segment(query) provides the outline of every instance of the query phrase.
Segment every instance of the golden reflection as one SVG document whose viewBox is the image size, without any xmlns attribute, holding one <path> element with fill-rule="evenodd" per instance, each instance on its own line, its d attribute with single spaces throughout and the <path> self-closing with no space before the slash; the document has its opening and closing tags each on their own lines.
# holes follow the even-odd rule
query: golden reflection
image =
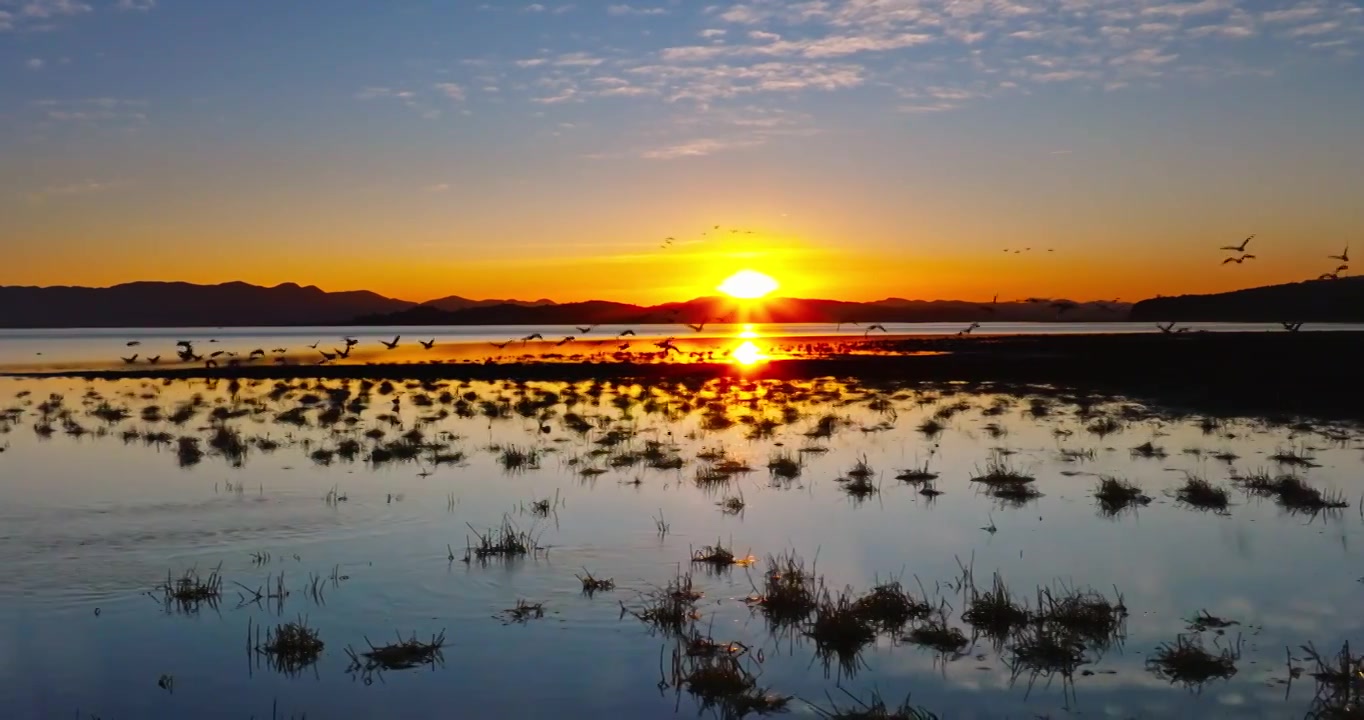
<svg viewBox="0 0 1364 720">
<path fill-rule="evenodd" d="M 732 356 L 737 363 L 744 366 L 751 366 L 760 363 L 768 358 L 752 341 L 746 340 L 738 346 L 732 352 Z"/>
<path fill-rule="evenodd" d="M 741 332 L 739 333 L 738 337 L 748 339 L 754 339 L 760 336 L 758 334 L 754 329 L 753 325 L 749 324 L 745 324 Z"/>
</svg>

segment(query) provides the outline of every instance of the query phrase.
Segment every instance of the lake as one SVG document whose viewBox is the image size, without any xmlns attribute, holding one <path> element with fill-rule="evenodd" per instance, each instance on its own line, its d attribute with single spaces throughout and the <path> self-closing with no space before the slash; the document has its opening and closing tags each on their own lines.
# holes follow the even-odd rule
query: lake
<svg viewBox="0 0 1364 720">
<path fill-rule="evenodd" d="M 393 362 L 476 361 L 488 358 L 508 359 L 550 353 L 605 357 L 624 344 L 631 353 L 654 350 L 653 341 L 674 337 L 706 347 L 729 347 L 746 338 L 774 354 L 781 345 L 793 346 L 814 340 L 853 341 L 899 335 L 952 336 L 967 328 L 965 323 L 884 323 L 884 332 L 859 325 L 800 324 L 706 325 L 698 332 L 685 325 L 594 326 L 586 333 L 574 326 L 304 327 L 254 328 L 0 329 L 0 372 L 71 371 L 128 367 L 122 358 L 133 359 L 132 366 L 146 367 L 148 357 L 157 357 L 160 367 L 174 364 L 179 340 L 191 341 L 198 356 L 223 364 L 234 356 L 244 361 L 253 350 L 260 349 L 267 355 L 257 362 L 279 361 L 309 365 L 346 348 L 342 338 L 354 338 L 358 343 L 351 357 L 331 362 Z M 1112 323 L 984 323 L 972 332 L 979 335 L 1118 334 L 1160 332 L 1151 324 L 1116 322 Z M 1190 331 L 1223 332 L 1284 332 L 1278 324 L 1220 323 L 1192 323 L 1179 326 Z M 1364 330 L 1364 324 L 1316 324 L 1302 327 L 1307 332 Z M 390 350 L 380 343 L 402 337 L 397 349 Z M 543 336 L 543 342 L 522 343 L 521 338 Z M 429 351 L 418 344 L 420 340 L 434 343 Z M 571 344 L 559 345 L 559 340 L 572 336 Z M 620 337 L 627 329 L 636 335 Z"/>
<path fill-rule="evenodd" d="M 730 381 L 644 386 L 484 383 L 86 381 L 0 378 L 0 638 L 0 714 L 7 718 L 367 718 L 429 716 L 546 718 L 740 716 L 749 706 L 703 692 L 702 671 L 723 668 L 744 696 L 782 698 L 794 718 L 856 707 L 877 692 L 893 707 L 906 699 L 944 718 L 1034 718 L 1071 714 L 1123 718 L 1299 718 L 1328 701 L 1301 646 L 1311 644 L 1325 657 L 1360 639 L 1361 435 L 1355 427 L 1168 414 L 1122 400 L 976 386 L 863 386 L 854 381 Z M 810 588 L 827 590 L 830 607 L 896 580 L 919 611 L 872 628 L 849 646 L 826 643 L 813 613 L 778 622 L 761 602 L 774 555 L 801 557 Z M 1023 651 L 1061 621 L 1042 616 L 1063 599 L 1099 601 L 1112 626 L 1071 636 L 1067 661 L 1044 663 Z M 963 618 L 997 575 L 1033 620 L 999 638 Z M 1158 649 L 1183 637 L 1234 669 L 1197 683 L 1154 667 Z M 276 625 L 300 620 L 317 632 L 322 651 L 293 665 L 261 650 Z M 371 647 L 444 634 L 442 653 L 406 670 L 364 659 Z M 656 622 L 665 587 L 687 578 L 702 595 L 686 603 L 685 638 Z M 532 548 L 524 555 L 471 554 L 467 546 L 505 523 Z M 1133 482 L 1150 504 L 1107 508 L 1094 497 L 1104 475 Z M 1176 496 L 1192 476 L 1229 491 L 1226 509 L 1196 509 Z M 1325 509 L 1266 482 L 1289 474 L 1347 507 Z M 196 599 L 165 595 L 192 568 L 204 588 L 216 568 L 222 586 Z M 752 564 L 692 563 L 693 555 L 718 543 Z M 583 574 L 614 580 L 614 588 L 583 593 Z M 981 482 L 1006 471 L 1029 478 L 1012 485 Z M 1190 630 L 1200 612 L 1230 624 Z M 914 468 L 937 479 L 896 479 Z"/>
</svg>

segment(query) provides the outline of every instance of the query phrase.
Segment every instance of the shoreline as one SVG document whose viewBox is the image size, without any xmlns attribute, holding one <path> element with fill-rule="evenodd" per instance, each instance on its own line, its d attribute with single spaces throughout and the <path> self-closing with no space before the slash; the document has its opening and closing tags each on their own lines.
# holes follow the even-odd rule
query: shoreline
<svg viewBox="0 0 1364 720">
<path fill-rule="evenodd" d="M 1262 414 L 1306 414 L 1364 420 L 1364 409 L 1357 400 L 1364 360 L 1364 332 L 1327 332 L 1045 335 L 952 337 L 936 336 L 901 336 L 876 339 L 857 344 L 863 352 L 776 359 L 749 366 L 728 362 L 537 361 L 315 365 L 249 365 L 215 368 L 140 367 L 124 369 L 2 373 L 5 378 L 151 379 L 239 379 L 278 381 L 307 379 L 581 381 L 701 381 L 718 378 L 792 380 L 852 376 L 862 381 L 987 383 L 1002 386 L 1050 386 L 1144 398 L 1175 407 L 1212 408 L 1207 412 L 1252 412 Z"/>
</svg>

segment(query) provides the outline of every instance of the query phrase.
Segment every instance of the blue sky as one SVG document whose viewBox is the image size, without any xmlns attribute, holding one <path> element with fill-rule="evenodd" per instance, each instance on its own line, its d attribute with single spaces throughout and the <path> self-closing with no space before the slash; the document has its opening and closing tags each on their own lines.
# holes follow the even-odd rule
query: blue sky
<svg viewBox="0 0 1364 720">
<path fill-rule="evenodd" d="M 13 226 L 0 229 L 13 261 L 0 269 L 0 283 L 107 283 L 136 279 L 295 281 L 413 293 L 532 294 L 546 285 L 562 296 L 687 291 L 687 283 L 659 284 L 654 250 L 662 236 L 685 237 L 695 263 L 720 276 L 747 262 L 781 270 L 794 289 L 831 294 L 978 295 L 988 287 L 972 274 L 981 266 L 1073 294 L 1096 296 L 1114 282 L 1150 281 L 1131 292 L 1220 288 L 1310 276 L 1363 228 L 1358 187 L 1364 187 L 1364 7 L 1350 1 L 1146 0 L 813 0 L 805 2 L 489 3 L 421 1 L 240 3 L 179 0 L 0 0 L 0 210 Z M 1268 262 L 1208 278 L 1217 246 L 1257 231 Z M 1012 244 L 1057 246 L 1059 259 L 1000 268 L 995 252 Z M 858 287 L 801 270 L 822 259 L 875 268 Z M 746 244 L 701 239 L 711 223 L 754 230 Z M 581 262 L 594 282 L 579 291 L 547 263 Z M 1132 260 L 1121 270 L 1103 262 L 1118 255 Z M 896 293 L 896 272 L 917 279 Z"/>
</svg>

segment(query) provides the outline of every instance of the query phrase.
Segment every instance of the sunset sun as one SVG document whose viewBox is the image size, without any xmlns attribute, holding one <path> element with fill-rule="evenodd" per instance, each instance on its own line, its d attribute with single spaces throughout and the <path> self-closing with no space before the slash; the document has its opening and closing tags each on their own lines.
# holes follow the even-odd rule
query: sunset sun
<svg viewBox="0 0 1364 720">
<path fill-rule="evenodd" d="M 731 297 L 741 299 L 758 299 L 768 295 L 779 288 L 779 283 L 771 277 L 760 272 L 745 269 L 735 273 L 724 280 L 716 289 Z"/>
</svg>

